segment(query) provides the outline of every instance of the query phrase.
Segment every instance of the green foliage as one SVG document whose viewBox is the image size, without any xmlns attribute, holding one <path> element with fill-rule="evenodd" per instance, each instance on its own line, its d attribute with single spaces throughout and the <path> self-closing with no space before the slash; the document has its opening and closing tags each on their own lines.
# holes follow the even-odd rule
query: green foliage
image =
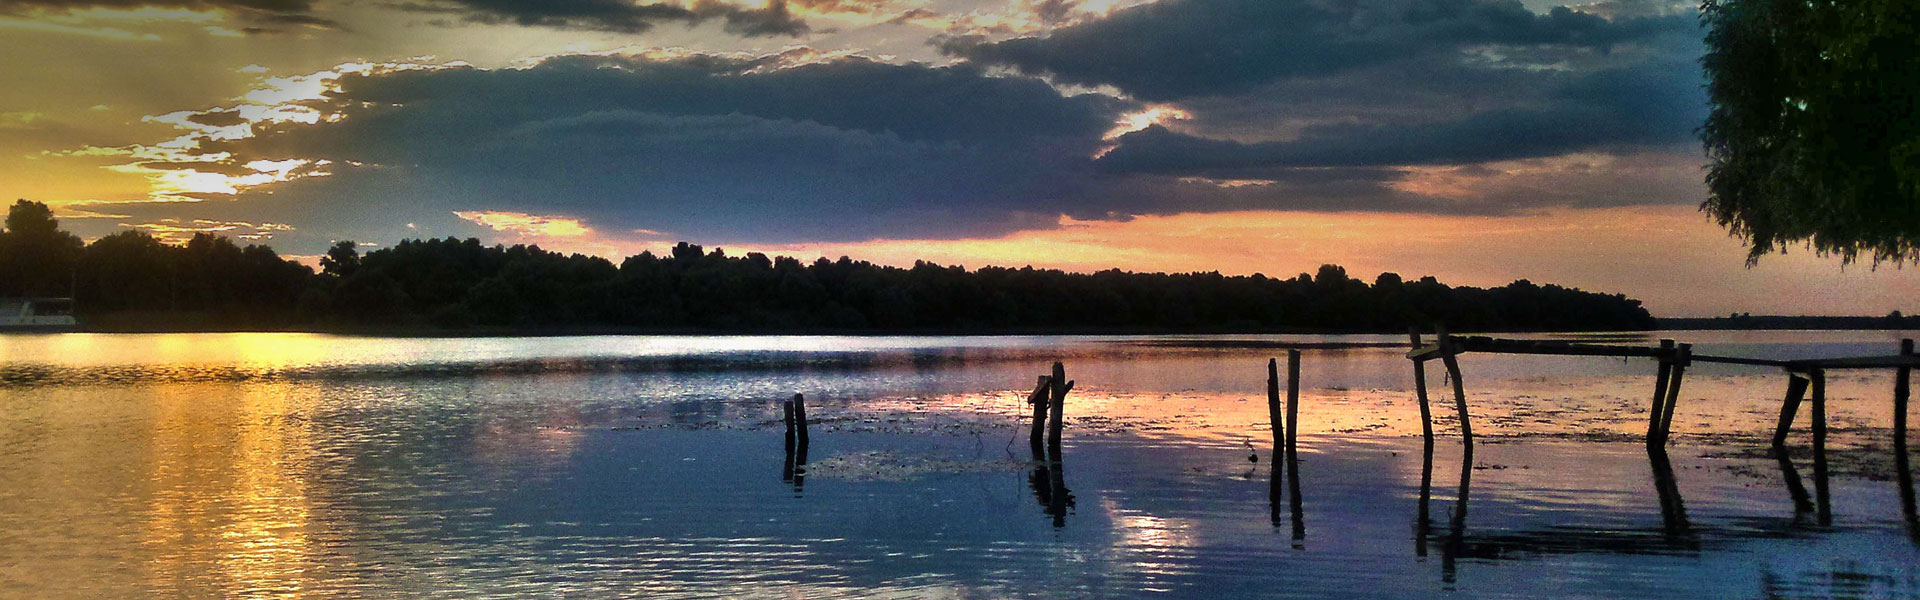
<svg viewBox="0 0 1920 600">
<path fill-rule="evenodd" d="M 1702 6 L 1708 51 L 1703 60 L 1713 109 L 1700 132 L 1710 161 L 1709 196 L 1702 208 L 1750 245 L 1750 259 L 1803 242 L 1822 253 L 1836 254 L 1851 262 L 1863 254 L 1881 262 L 1920 259 L 1920 3 L 1913 0 L 1705 0 Z"/>
</svg>

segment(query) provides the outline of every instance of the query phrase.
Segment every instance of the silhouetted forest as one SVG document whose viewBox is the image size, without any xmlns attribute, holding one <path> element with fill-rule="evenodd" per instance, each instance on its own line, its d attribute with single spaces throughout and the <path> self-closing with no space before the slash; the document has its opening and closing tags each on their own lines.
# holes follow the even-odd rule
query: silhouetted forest
<svg viewBox="0 0 1920 600">
<path fill-rule="evenodd" d="M 338 242 L 321 261 L 321 272 L 282 258 L 265 245 L 238 246 L 226 238 L 200 233 L 182 246 L 164 244 L 142 231 L 123 231 L 86 244 L 59 229 L 44 205 L 23 201 L 15 204 L 0 239 L 0 296 L 66 296 L 70 289 L 82 322 L 132 314 L 162 321 L 172 314 L 214 315 L 207 327 L 580 330 L 597 328 L 672 331 L 946 331 L 1404 331 L 1408 325 L 1442 321 L 1459 331 L 1650 329 L 1656 322 L 1636 299 L 1520 280 L 1498 288 L 1449 287 L 1429 277 L 1409 282 L 1390 272 L 1364 282 L 1334 264 L 1284 279 L 1255 275 L 1133 273 L 1115 270 L 1086 274 L 1028 268 L 987 267 L 974 270 L 923 263 L 905 269 L 843 258 L 809 262 L 754 253 L 736 256 L 683 243 L 664 256 L 642 253 L 615 264 L 605 258 L 548 251 L 532 245 L 488 246 L 475 239 L 404 240 L 393 246 L 360 253 L 352 242 Z"/>
</svg>

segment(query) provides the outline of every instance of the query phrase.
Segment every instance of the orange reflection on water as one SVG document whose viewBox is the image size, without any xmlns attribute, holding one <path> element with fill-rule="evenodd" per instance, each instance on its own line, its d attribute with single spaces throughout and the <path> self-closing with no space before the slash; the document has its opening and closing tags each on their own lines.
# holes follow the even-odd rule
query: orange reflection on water
<svg viewBox="0 0 1920 600">
<path fill-rule="evenodd" d="M 311 434 L 303 427 L 289 425 L 303 407 L 291 386 L 249 386 L 217 388 L 223 393 L 207 394 L 203 387 L 165 387 L 153 393 L 150 446 L 144 449 L 152 495 L 147 501 L 145 525 L 138 541 L 148 549 L 150 584 L 154 589 L 199 590 L 210 595 L 289 598 L 302 596 L 315 563 L 310 532 L 314 514 L 305 467 L 313 452 Z"/>
</svg>

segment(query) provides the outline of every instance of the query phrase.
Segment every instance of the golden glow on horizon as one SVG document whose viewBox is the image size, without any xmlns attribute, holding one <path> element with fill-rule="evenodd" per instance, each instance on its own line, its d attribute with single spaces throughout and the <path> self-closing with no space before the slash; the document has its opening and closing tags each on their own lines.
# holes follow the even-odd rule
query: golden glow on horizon
<svg viewBox="0 0 1920 600">
<path fill-rule="evenodd" d="M 581 238 L 592 234 L 593 230 L 580 220 L 566 217 L 533 215 L 524 213 L 504 211 L 457 211 L 453 213 L 460 218 L 498 231 L 516 235 L 543 238 Z"/>
</svg>

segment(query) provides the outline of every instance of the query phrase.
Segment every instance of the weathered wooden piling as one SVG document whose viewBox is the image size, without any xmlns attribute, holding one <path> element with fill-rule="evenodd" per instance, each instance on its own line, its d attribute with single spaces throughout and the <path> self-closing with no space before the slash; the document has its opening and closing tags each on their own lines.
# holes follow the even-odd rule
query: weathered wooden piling
<svg viewBox="0 0 1920 600">
<path fill-rule="evenodd" d="M 1063 364 L 1059 362 L 1055 362 L 1052 367 L 1053 371 L 1050 381 L 1049 406 L 1050 418 L 1048 427 L 1047 446 L 1057 461 L 1063 428 L 1064 414 L 1064 399 L 1073 388 L 1074 382 L 1066 379 Z"/>
<path fill-rule="evenodd" d="M 1429 402 L 1424 361 L 1420 360 L 1413 360 L 1414 379 L 1424 439 L 1429 446 L 1433 439 L 1432 417 L 1429 406 Z M 1422 346 L 1421 334 L 1417 328 L 1409 328 L 1409 338 L 1412 352 L 1418 352 Z"/>
<path fill-rule="evenodd" d="M 793 408 L 793 421 L 796 432 L 797 445 L 804 450 L 809 443 L 808 424 L 808 418 L 806 412 L 804 395 L 796 393 L 791 401 Z"/>
<path fill-rule="evenodd" d="M 783 421 L 785 426 L 784 441 L 785 455 L 782 476 L 782 481 L 788 482 L 792 481 L 794 474 L 794 461 L 796 441 L 796 436 L 794 412 L 794 403 L 790 400 L 782 401 L 783 413 Z"/>
<path fill-rule="evenodd" d="M 1784 456 L 1786 439 L 1797 413 L 1798 408 L 1802 403 L 1806 394 L 1809 383 L 1807 379 L 1797 374 L 1790 374 L 1790 378 L 1782 406 L 1779 419 L 1770 445 L 1775 453 Z"/>
<path fill-rule="evenodd" d="M 1826 452 L 1827 425 L 1825 407 L 1825 378 L 1823 369 L 1815 368 L 1808 372 L 1811 383 L 1811 423 L 1813 431 L 1815 493 L 1819 524 L 1824 525 L 1831 524 L 1831 511 L 1828 478 L 1829 474 Z"/>
<path fill-rule="evenodd" d="M 1032 419 L 1030 433 L 1030 447 L 1036 459 L 1042 457 L 1043 449 L 1043 443 L 1048 420 L 1050 384 L 1051 378 L 1046 375 L 1040 375 L 1036 387 L 1030 395 L 1028 401 L 1032 411 Z"/>
<path fill-rule="evenodd" d="M 1299 349 L 1288 349 L 1288 378 L 1287 409 L 1285 441 L 1289 472 L 1295 470 L 1294 461 L 1297 454 L 1296 445 L 1298 429 L 1300 429 L 1298 412 L 1300 387 L 1299 376 L 1301 353 Z"/>
<path fill-rule="evenodd" d="M 1666 389 L 1667 395 L 1660 417 L 1660 427 L 1659 444 L 1664 445 L 1670 438 L 1672 421 L 1684 378 L 1685 372 L 1691 361 L 1691 343 L 1680 343 L 1676 348 L 1670 376 L 1670 381 Z"/>
<path fill-rule="evenodd" d="M 1451 381 L 1467 461 L 1471 459 L 1472 445 L 1473 439 L 1469 414 L 1460 370 L 1456 356 L 1457 347 L 1450 338 L 1444 326 L 1436 326 L 1436 339 L 1444 366 Z"/>
<path fill-rule="evenodd" d="M 796 434 L 795 423 L 795 408 L 792 400 L 788 400 L 782 402 L 783 410 L 783 420 L 785 427 L 785 435 L 787 444 L 790 446 L 794 443 Z"/>
<path fill-rule="evenodd" d="M 1287 429 L 1287 423 L 1282 412 L 1279 393 L 1279 380 L 1277 359 L 1270 358 L 1268 367 L 1267 394 L 1268 408 L 1273 440 L 1273 458 L 1272 463 L 1275 469 L 1281 469 L 1285 452 L 1285 441 Z"/>
<path fill-rule="evenodd" d="M 1912 367 L 1903 366 L 1896 368 L 1893 404 L 1894 428 L 1893 433 L 1896 445 L 1903 453 L 1906 442 L 1911 373 Z M 1913 339 L 1903 339 L 1900 343 L 1900 356 L 1915 356 L 1915 343 Z"/>
<path fill-rule="evenodd" d="M 1896 481 L 1899 485 L 1903 516 L 1913 529 L 1914 535 L 1920 536 L 1920 507 L 1916 507 L 1916 495 L 1913 485 L 1911 468 L 1907 445 L 1907 416 L 1912 368 L 1903 366 L 1896 369 L 1893 408 L 1894 414 L 1893 449 L 1895 456 Z M 1915 353 L 1914 339 L 1903 339 L 1900 344 L 1900 355 L 1912 357 Z"/>
<path fill-rule="evenodd" d="M 1659 444 L 1659 436 L 1661 417 L 1664 413 L 1665 399 L 1672 372 L 1672 358 L 1675 344 L 1673 339 L 1661 339 L 1657 357 L 1658 363 L 1654 392 L 1650 406 L 1647 433 L 1645 439 L 1647 445 L 1652 446 Z"/>
</svg>

